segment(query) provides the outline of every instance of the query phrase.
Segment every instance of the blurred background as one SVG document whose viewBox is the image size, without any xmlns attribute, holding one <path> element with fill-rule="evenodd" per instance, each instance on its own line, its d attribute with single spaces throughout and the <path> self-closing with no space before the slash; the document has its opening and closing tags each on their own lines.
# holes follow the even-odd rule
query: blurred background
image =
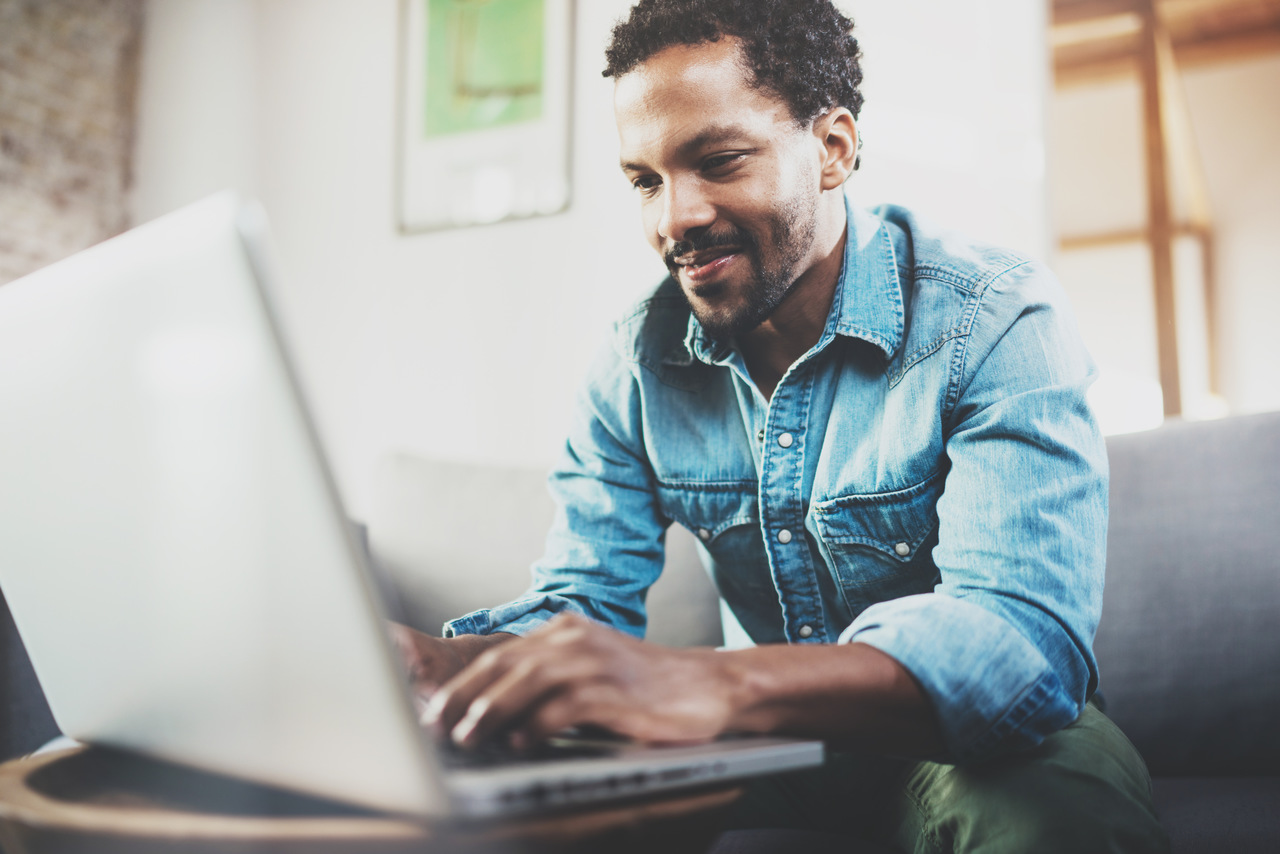
<svg viewBox="0 0 1280 854">
<path fill-rule="evenodd" d="M 578 0 L 564 43 L 572 58 L 570 203 L 557 215 L 431 232 L 408 232 L 400 226 L 397 153 L 402 31 L 410 7 L 391 0 L 0 0 L 0 285 L 106 237 L 228 186 L 263 202 L 272 221 L 279 278 L 277 299 L 350 510 L 362 516 L 378 461 L 394 455 L 545 469 L 561 443 L 575 386 L 613 318 L 665 273 L 642 239 L 637 203 L 618 168 L 610 81 L 601 78 L 603 45 L 630 0 Z M 858 26 L 866 67 L 863 166 L 847 189 L 859 205 L 900 202 L 940 222 L 1049 261 L 1063 279 L 1101 372 L 1093 403 L 1108 433 L 1154 428 L 1168 417 L 1205 418 L 1280 408 L 1280 360 L 1272 349 L 1280 292 L 1280 0 L 842 0 Z"/>
</svg>

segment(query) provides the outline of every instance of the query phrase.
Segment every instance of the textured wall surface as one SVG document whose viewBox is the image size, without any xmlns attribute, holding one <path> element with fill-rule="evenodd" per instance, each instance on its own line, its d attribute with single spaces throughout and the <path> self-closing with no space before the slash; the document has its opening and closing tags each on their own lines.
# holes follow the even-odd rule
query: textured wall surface
<svg viewBox="0 0 1280 854">
<path fill-rule="evenodd" d="M 0 285 L 127 228 L 135 96 L 143 8 L 141 0 L 0 0 Z M 0 592 L 0 759 L 27 752 L 58 733 Z"/>
<path fill-rule="evenodd" d="M 0 285 L 119 232 L 128 226 L 127 192 L 129 187 L 138 60 L 143 14 L 142 0 L 0 0 Z"/>
</svg>

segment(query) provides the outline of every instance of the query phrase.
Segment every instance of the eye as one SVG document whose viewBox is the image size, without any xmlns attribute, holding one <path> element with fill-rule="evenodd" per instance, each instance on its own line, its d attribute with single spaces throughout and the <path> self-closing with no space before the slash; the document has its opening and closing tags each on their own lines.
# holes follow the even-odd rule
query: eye
<svg viewBox="0 0 1280 854">
<path fill-rule="evenodd" d="M 650 174 L 645 174 L 635 177 L 631 182 L 633 188 L 645 195 L 650 195 L 655 192 L 661 185 L 661 181 L 656 175 Z"/>
<path fill-rule="evenodd" d="M 702 161 L 702 171 L 713 174 L 722 174 L 728 172 L 746 156 L 746 152 L 728 152 L 709 156 Z"/>
</svg>

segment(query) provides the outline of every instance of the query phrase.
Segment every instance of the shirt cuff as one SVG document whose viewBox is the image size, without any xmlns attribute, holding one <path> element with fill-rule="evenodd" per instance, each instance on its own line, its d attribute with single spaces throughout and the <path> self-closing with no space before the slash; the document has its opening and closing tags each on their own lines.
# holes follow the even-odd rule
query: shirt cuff
<svg viewBox="0 0 1280 854">
<path fill-rule="evenodd" d="M 871 606 L 840 634 L 839 643 L 865 643 L 893 657 L 914 676 L 934 704 L 951 762 L 982 760 L 994 754 L 1031 747 L 1077 718 L 1081 706 L 1070 696 L 1042 652 L 1002 618 L 976 604 L 944 594 L 932 593 L 905 597 Z"/>
<path fill-rule="evenodd" d="M 479 610 L 445 623 L 443 627 L 443 636 L 447 638 L 465 634 L 486 635 L 501 632 L 523 636 L 534 630 L 558 614 L 568 612 L 589 616 L 577 603 L 570 599 L 552 594 L 539 594 L 520 598 L 497 608 Z"/>
</svg>

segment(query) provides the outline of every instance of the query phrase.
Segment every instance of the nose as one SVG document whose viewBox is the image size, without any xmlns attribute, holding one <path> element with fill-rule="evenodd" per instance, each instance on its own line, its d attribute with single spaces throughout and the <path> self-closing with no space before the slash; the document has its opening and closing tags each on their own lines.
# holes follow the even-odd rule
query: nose
<svg viewBox="0 0 1280 854">
<path fill-rule="evenodd" d="M 705 190 L 696 179 L 669 179 L 663 189 L 661 200 L 661 212 L 657 227 L 659 239 L 678 242 L 686 239 L 691 232 L 708 227 L 715 222 L 716 210 Z"/>
</svg>

